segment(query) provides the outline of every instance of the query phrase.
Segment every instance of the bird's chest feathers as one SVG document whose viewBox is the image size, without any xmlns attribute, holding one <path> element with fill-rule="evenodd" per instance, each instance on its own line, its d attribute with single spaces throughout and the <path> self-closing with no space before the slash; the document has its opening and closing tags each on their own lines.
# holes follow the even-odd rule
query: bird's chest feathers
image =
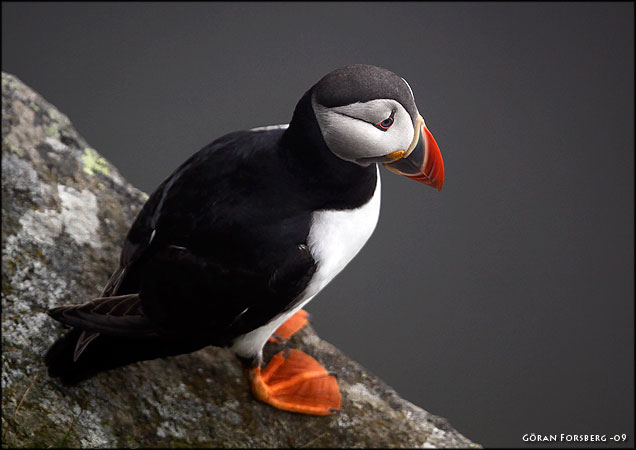
<svg viewBox="0 0 636 450">
<path fill-rule="evenodd" d="M 306 291 L 310 295 L 315 295 L 345 267 L 362 248 L 373 232 L 378 220 L 380 208 L 380 194 L 381 186 L 379 172 L 374 194 L 368 202 L 360 207 L 352 210 L 323 210 L 314 212 L 312 216 L 312 222 L 308 240 L 309 249 L 317 263 L 317 269 Z"/>
</svg>

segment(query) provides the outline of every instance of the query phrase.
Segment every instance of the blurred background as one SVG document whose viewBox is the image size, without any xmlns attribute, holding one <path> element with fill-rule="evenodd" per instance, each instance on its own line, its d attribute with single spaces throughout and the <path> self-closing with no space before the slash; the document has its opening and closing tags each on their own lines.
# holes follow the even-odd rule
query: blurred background
<svg viewBox="0 0 636 450">
<path fill-rule="evenodd" d="M 6 3 L 2 3 L 2 70 L 14 74 L 65 113 L 88 142 L 115 165 L 131 183 L 150 194 L 183 160 L 212 140 L 230 131 L 288 122 L 299 97 L 328 71 L 356 62 L 387 67 L 409 81 L 420 110 L 442 151 L 447 176 L 441 193 L 383 170 L 382 214 L 374 235 L 358 256 L 308 307 L 317 332 L 395 388 L 400 395 L 433 413 L 448 418 L 453 426 L 472 440 L 488 447 L 540 446 L 521 439 L 525 433 L 629 434 L 628 448 L 634 446 L 634 3 L 127 3 Z"/>
</svg>

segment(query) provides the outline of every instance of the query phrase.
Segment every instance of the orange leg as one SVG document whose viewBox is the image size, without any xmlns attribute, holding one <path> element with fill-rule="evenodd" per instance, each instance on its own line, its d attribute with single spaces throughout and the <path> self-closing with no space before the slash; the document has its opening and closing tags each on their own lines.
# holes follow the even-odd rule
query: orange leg
<svg viewBox="0 0 636 450">
<path fill-rule="evenodd" d="M 252 391 L 256 398 L 279 409 L 300 413 L 316 415 L 328 415 L 337 411 L 341 404 L 341 397 L 336 378 L 328 373 L 326 369 L 312 357 L 298 350 L 292 349 L 287 356 L 283 356 L 284 351 L 280 352 L 274 356 L 261 374 L 260 366 L 249 370 L 249 379 Z"/>
<path fill-rule="evenodd" d="M 284 341 L 288 339 L 303 328 L 308 323 L 308 313 L 302 309 L 297 312 L 281 325 L 277 329 L 268 340 L 268 342 L 275 342 L 275 343 Z"/>
</svg>

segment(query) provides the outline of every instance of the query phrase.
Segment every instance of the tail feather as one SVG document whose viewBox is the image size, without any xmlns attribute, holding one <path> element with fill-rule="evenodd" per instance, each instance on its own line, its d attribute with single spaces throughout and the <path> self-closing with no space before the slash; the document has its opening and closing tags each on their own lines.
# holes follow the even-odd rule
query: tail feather
<svg viewBox="0 0 636 450">
<path fill-rule="evenodd" d="M 93 340 L 99 336 L 99 332 L 95 331 L 83 330 L 78 339 L 76 344 L 73 359 L 74 363 L 86 348 Z"/>
<path fill-rule="evenodd" d="M 52 318 L 69 325 L 84 329 L 116 335 L 131 337 L 150 337 L 158 335 L 159 331 L 156 325 L 144 315 L 139 294 L 128 294 L 119 296 L 97 298 L 80 305 L 66 305 L 53 308 L 46 311 Z"/>
<path fill-rule="evenodd" d="M 83 330 L 78 328 L 74 328 L 56 341 L 49 349 L 44 358 L 48 371 L 49 376 L 59 378 L 66 385 L 74 385 L 101 372 L 140 361 L 148 360 L 185 353 L 193 352 L 210 344 L 201 340 L 196 340 L 173 338 L 135 338 L 107 335 L 102 333 L 91 341 L 75 362 L 74 359 L 75 350 Z"/>
</svg>

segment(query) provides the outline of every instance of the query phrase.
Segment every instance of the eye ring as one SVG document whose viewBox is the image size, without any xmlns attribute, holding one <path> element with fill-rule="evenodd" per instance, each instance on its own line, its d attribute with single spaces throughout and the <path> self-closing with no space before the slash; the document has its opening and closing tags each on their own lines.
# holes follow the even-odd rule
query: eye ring
<svg viewBox="0 0 636 450">
<path fill-rule="evenodd" d="M 374 126 L 382 131 L 386 131 L 393 125 L 394 121 L 394 117 L 395 111 L 392 111 L 389 117 L 380 122 L 376 124 L 374 124 Z"/>
</svg>

